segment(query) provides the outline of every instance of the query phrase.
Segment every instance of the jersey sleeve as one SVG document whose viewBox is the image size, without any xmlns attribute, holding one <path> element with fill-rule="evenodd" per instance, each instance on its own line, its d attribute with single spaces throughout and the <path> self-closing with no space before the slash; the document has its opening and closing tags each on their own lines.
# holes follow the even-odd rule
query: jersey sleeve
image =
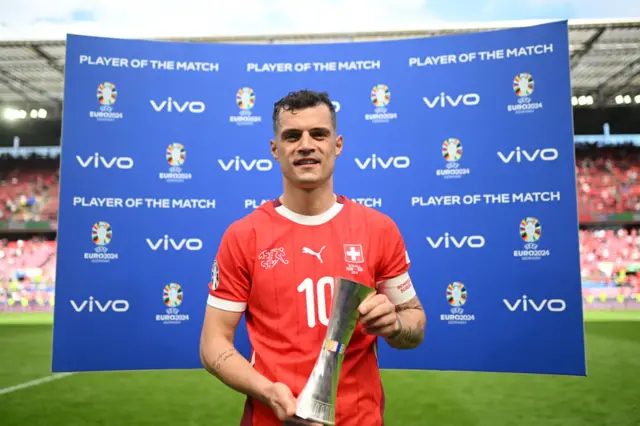
<svg viewBox="0 0 640 426">
<path fill-rule="evenodd" d="M 407 302 L 416 295 L 409 273 L 410 261 L 404 240 L 397 225 L 392 219 L 387 217 L 383 225 L 380 230 L 381 234 L 380 239 L 383 243 L 381 246 L 376 283 L 378 292 L 385 294 L 391 302 L 397 305 Z"/>
<path fill-rule="evenodd" d="M 247 255 L 249 251 L 249 239 L 239 235 L 238 227 L 234 223 L 224 233 L 212 266 L 209 290 L 208 305 L 223 310 L 235 312 L 242 312 L 246 310 L 250 290 L 251 274 L 249 266 L 251 262 Z"/>
</svg>

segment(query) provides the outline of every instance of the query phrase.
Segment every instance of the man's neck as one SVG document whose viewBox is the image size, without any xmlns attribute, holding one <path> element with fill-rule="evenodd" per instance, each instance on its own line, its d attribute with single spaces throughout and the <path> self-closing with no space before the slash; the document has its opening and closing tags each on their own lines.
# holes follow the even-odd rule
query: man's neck
<svg viewBox="0 0 640 426">
<path fill-rule="evenodd" d="M 302 189 L 294 187 L 285 183 L 283 195 L 280 198 L 280 202 L 288 209 L 298 214 L 308 216 L 313 216 L 321 214 L 329 210 L 336 203 L 336 196 L 333 192 L 333 187 L 330 182 L 315 189 Z"/>
</svg>

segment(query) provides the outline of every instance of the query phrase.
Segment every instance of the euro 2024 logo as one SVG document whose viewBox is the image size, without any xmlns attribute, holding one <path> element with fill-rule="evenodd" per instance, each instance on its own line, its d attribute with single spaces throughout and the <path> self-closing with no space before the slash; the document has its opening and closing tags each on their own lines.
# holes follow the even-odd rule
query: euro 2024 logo
<svg viewBox="0 0 640 426">
<path fill-rule="evenodd" d="M 392 120 L 397 119 L 397 113 L 388 112 L 388 108 L 387 108 L 391 101 L 391 92 L 388 86 L 384 84 L 377 84 L 371 89 L 370 96 L 370 100 L 374 107 L 375 114 L 365 114 L 365 120 L 370 121 L 377 124 L 382 123 L 387 123 Z"/>
<path fill-rule="evenodd" d="M 169 183 L 182 183 L 186 180 L 192 179 L 192 174 L 183 172 L 183 166 L 186 160 L 187 153 L 185 148 L 181 143 L 175 142 L 166 147 L 165 158 L 169 166 L 169 173 L 163 172 L 159 173 L 159 178 Z"/>
<path fill-rule="evenodd" d="M 229 117 L 230 122 L 240 126 L 253 125 L 262 121 L 261 116 L 253 115 L 252 109 L 253 109 L 256 103 L 256 95 L 253 89 L 249 87 L 243 87 L 238 90 L 236 94 L 236 104 L 240 111 L 238 115 L 232 116 Z"/>
<path fill-rule="evenodd" d="M 512 104 L 507 106 L 507 111 L 517 113 L 515 114 L 532 113 L 536 110 L 543 108 L 542 102 L 534 102 L 531 97 L 534 91 L 535 83 L 532 75 L 528 73 L 519 73 L 514 78 L 512 84 L 512 88 L 517 97 L 518 97 L 517 104 Z"/>
<path fill-rule="evenodd" d="M 461 167 L 459 161 L 461 160 L 463 153 L 462 143 L 457 138 L 448 138 L 443 142 L 442 149 L 442 155 L 446 162 L 446 169 L 436 169 L 436 175 L 447 179 L 460 178 L 466 175 L 470 174 L 470 169 Z"/>
<path fill-rule="evenodd" d="M 97 100 L 100 105 L 99 111 L 89 111 L 89 117 L 101 122 L 110 122 L 124 118 L 123 117 L 123 112 L 115 112 L 114 105 L 118 98 L 118 92 L 115 84 L 108 82 L 104 82 L 98 85 L 96 94 Z"/>
<path fill-rule="evenodd" d="M 178 308 L 182 305 L 184 297 L 184 293 L 180 284 L 174 283 L 168 283 L 163 290 L 163 299 L 164 303 L 167 308 L 164 314 L 156 315 L 156 321 L 161 322 L 166 325 L 176 325 L 189 320 L 189 314 L 179 314 L 180 310 Z"/>
<path fill-rule="evenodd" d="M 549 256 L 551 252 L 547 249 L 540 249 L 537 243 L 542 238 L 542 226 L 539 220 L 534 217 L 527 217 L 521 220 L 519 230 L 521 239 L 525 242 L 524 246 L 524 250 L 514 250 L 514 257 L 518 257 L 524 260 L 539 260 L 543 257 Z"/>
<path fill-rule="evenodd" d="M 464 284 L 460 282 L 452 282 L 447 286 L 446 297 L 448 302 L 451 307 L 450 314 L 442 314 L 440 317 L 441 321 L 447 321 L 448 324 L 453 325 L 463 325 L 475 320 L 475 314 L 465 314 L 462 307 L 466 304 L 468 295 L 467 294 L 467 290 Z"/>
<path fill-rule="evenodd" d="M 91 238 L 96 247 L 95 247 L 94 252 L 90 252 L 84 253 L 84 259 L 89 260 L 93 263 L 109 263 L 114 260 L 118 260 L 118 253 L 110 252 L 107 246 L 111 243 L 113 236 L 113 230 L 110 224 L 105 221 L 99 221 L 92 226 L 91 233 Z"/>
<path fill-rule="evenodd" d="M 211 290 L 215 291 L 218 287 L 219 283 L 219 268 L 218 264 L 217 259 L 215 259 L 211 270 Z"/>
</svg>

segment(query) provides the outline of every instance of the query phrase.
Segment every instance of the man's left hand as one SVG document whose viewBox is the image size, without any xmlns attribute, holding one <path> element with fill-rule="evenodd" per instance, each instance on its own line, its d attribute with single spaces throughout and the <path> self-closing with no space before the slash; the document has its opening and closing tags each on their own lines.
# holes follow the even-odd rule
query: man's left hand
<svg viewBox="0 0 640 426">
<path fill-rule="evenodd" d="M 361 316 L 360 321 L 363 326 L 366 333 L 383 337 L 385 338 L 398 330 L 399 326 L 397 319 L 396 309 L 394 304 L 383 294 L 377 294 L 364 300 L 358 309 Z"/>
</svg>

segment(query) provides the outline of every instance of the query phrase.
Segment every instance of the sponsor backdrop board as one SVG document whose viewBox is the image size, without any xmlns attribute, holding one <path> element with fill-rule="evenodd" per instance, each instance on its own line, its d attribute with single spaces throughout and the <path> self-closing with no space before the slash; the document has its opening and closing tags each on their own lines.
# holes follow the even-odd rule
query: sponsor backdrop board
<svg viewBox="0 0 640 426">
<path fill-rule="evenodd" d="M 381 343 L 380 366 L 386 369 L 425 369 L 586 375 L 579 261 L 567 22 L 559 22 L 519 29 L 413 40 L 315 45 L 257 45 L 176 43 L 69 36 L 67 45 L 57 281 L 53 352 L 53 371 L 131 370 L 200 368 L 199 339 L 214 257 L 225 227 L 281 193 L 280 167 L 269 157 L 273 103 L 288 92 L 303 88 L 328 91 L 336 105 L 339 131 L 345 138 L 345 148 L 336 165 L 336 192 L 389 214 L 403 231 L 412 263 L 411 274 L 429 318 L 424 345 L 417 350 L 396 351 Z M 250 348 L 243 322 L 236 343 L 247 357 Z"/>
</svg>

